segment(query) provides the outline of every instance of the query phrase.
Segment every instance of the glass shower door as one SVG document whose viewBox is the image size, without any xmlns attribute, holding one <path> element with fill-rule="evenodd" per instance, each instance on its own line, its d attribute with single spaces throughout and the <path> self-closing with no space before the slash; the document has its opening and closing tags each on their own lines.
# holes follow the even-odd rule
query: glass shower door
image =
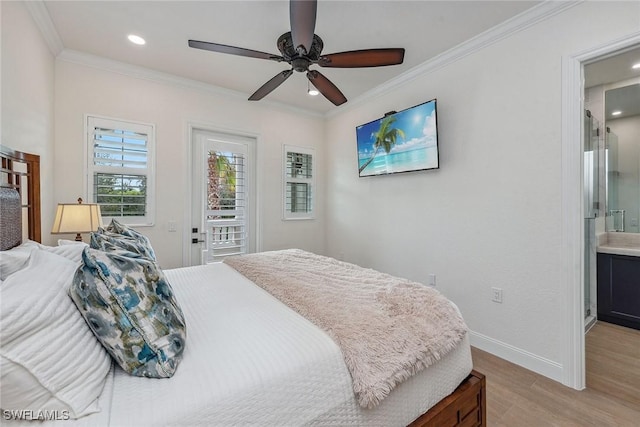
<svg viewBox="0 0 640 427">
<path fill-rule="evenodd" d="M 599 181 L 600 145 L 600 133 L 598 120 L 593 117 L 589 110 L 585 110 L 584 131 L 584 220 L 584 243 L 584 305 L 585 317 L 591 316 L 591 292 L 596 276 L 596 237 L 595 230 L 596 228 L 595 219 L 598 215 L 600 206 L 599 201 L 600 179 Z"/>
</svg>

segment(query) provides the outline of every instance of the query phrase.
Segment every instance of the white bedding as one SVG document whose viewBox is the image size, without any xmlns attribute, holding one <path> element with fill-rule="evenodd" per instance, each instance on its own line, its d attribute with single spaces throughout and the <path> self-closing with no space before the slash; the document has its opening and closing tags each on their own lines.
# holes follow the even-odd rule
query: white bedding
<svg viewBox="0 0 640 427">
<path fill-rule="evenodd" d="M 114 369 L 113 383 L 106 386 L 100 401 L 102 412 L 64 425 L 157 426 L 166 425 L 241 426 L 346 425 L 380 426 L 405 426 L 455 389 L 472 369 L 470 349 L 467 338 L 454 350 L 437 363 L 402 384 L 374 409 L 364 409 L 359 406 L 353 393 L 350 376 L 338 347 L 325 333 L 225 264 L 213 264 L 165 271 L 185 314 L 187 325 L 187 341 L 183 360 L 174 377 L 169 379 L 151 379 L 130 376 L 118 368 Z"/>
</svg>

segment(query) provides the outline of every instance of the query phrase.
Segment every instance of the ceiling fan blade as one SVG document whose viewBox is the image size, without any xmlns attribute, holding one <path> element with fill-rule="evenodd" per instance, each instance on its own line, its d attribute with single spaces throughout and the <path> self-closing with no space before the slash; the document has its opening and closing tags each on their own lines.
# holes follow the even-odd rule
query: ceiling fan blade
<svg viewBox="0 0 640 427">
<path fill-rule="evenodd" d="M 316 22 L 317 0 L 290 0 L 290 21 L 293 46 L 298 53 L 303 55 L 309 53 L 312 45 Z M 300 47 L 304 48 L 304 52 L 300 52 Z"/>
<path fill-rule="evenodd" d="M 216 52 L 248 57 L 271 60 L 279 62 L 284 61 L 283 57 L 278 55 L 237 47 L 214 43 L 194 40 L 189 40 L 188 45 L 193 48 L 201 49 Z"/>
<path fill-rule="evenodd" d="M 368 67 L 375 67 L 401 64 L 403 62 L 405 50 L 404 48 L 386 48 L 382 49 L 373 49 L 350 51 L 324 55 L 319 58 L 317 64 L 323 67 L 349 68 Z"/>
<path fill-rule="evenodd" d="M 319 72 L 315 70 L 311 70 L 307 72 L 307 76 L 311 83 L 330 101 L 335 105 L 338 106 L 346 102 L 347 100 L 343 93 L 328 79 L 323 75 Z"/>
<path fill-rule="evenodd" d="M 262 86 L 254 93 L 247 99 L 254 101 L 259 100 L 263 98 L 275 89 L 291 76 L 294 70 L 287 70 L 278 74 L 271 79 Z"/>
</svg>

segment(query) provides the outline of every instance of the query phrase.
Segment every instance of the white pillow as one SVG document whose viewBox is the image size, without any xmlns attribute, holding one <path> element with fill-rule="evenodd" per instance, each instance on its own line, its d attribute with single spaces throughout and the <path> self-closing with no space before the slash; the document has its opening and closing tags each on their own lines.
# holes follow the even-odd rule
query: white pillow
<svg viewBox="0 0 640 427">
<path fill-rule="evenodd" d="M 39 243 L 27 239 L 24 243 L 9 250 L 4 251 L 0 251 L 0 280 L 6 280 L 9 275 L 26 267 L 32 251 L 39 248 Z"/>
<path fill-rule="evenodd" d="M 41 250 L 42 249 L 46 251 L 63 257 L 74 262 L 77 268 L 82 262 L 82 255 L 84 248 L 88 246 L 88 244 L 81 242 L 74 242 L 74 244 L 62 244 L 61 246 L 50 247 L 46 246 L 41 246 Z M 58 241 L 60 246 L 60 241 L 59 241 Z"/>
<path fill-rule="evenodd" d="M 69 245 L 74 245 L 78 244 L 82 245 L 86 245 L 86 243 L 79 241 L 63 239 L 58 239 L 58 246 Z"/>
<path fill-rule="evenodd" d="M 111 364 L 110 357 L 95 337 L 67 293 L 67 289 L 72 280 L 77 267 L 75 263 L 44 250 L 33 251 L 28 267 L 14 273 L 5 281 L 0 289 L 0 398 L 3 410 L 68 410 L 70 418 L 78 418 L 100 410 L 96 401 L 103 389 Z"/>
</svg>

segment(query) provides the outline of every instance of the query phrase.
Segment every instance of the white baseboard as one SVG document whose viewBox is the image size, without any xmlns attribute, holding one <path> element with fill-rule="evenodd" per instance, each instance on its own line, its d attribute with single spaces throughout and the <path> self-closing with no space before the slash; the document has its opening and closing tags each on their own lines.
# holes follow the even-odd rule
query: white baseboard
<svg viewBox="0 0 640 427">
<path fill-rule="evenodd" d="M 470 342 L 472 346 L 530 370 L 546 377 L 562 383 L 563 373 L 563 368 L 561 364 L 539 356 L 529 352 L 476 332 L 470 331 Z"/>
</svg>

